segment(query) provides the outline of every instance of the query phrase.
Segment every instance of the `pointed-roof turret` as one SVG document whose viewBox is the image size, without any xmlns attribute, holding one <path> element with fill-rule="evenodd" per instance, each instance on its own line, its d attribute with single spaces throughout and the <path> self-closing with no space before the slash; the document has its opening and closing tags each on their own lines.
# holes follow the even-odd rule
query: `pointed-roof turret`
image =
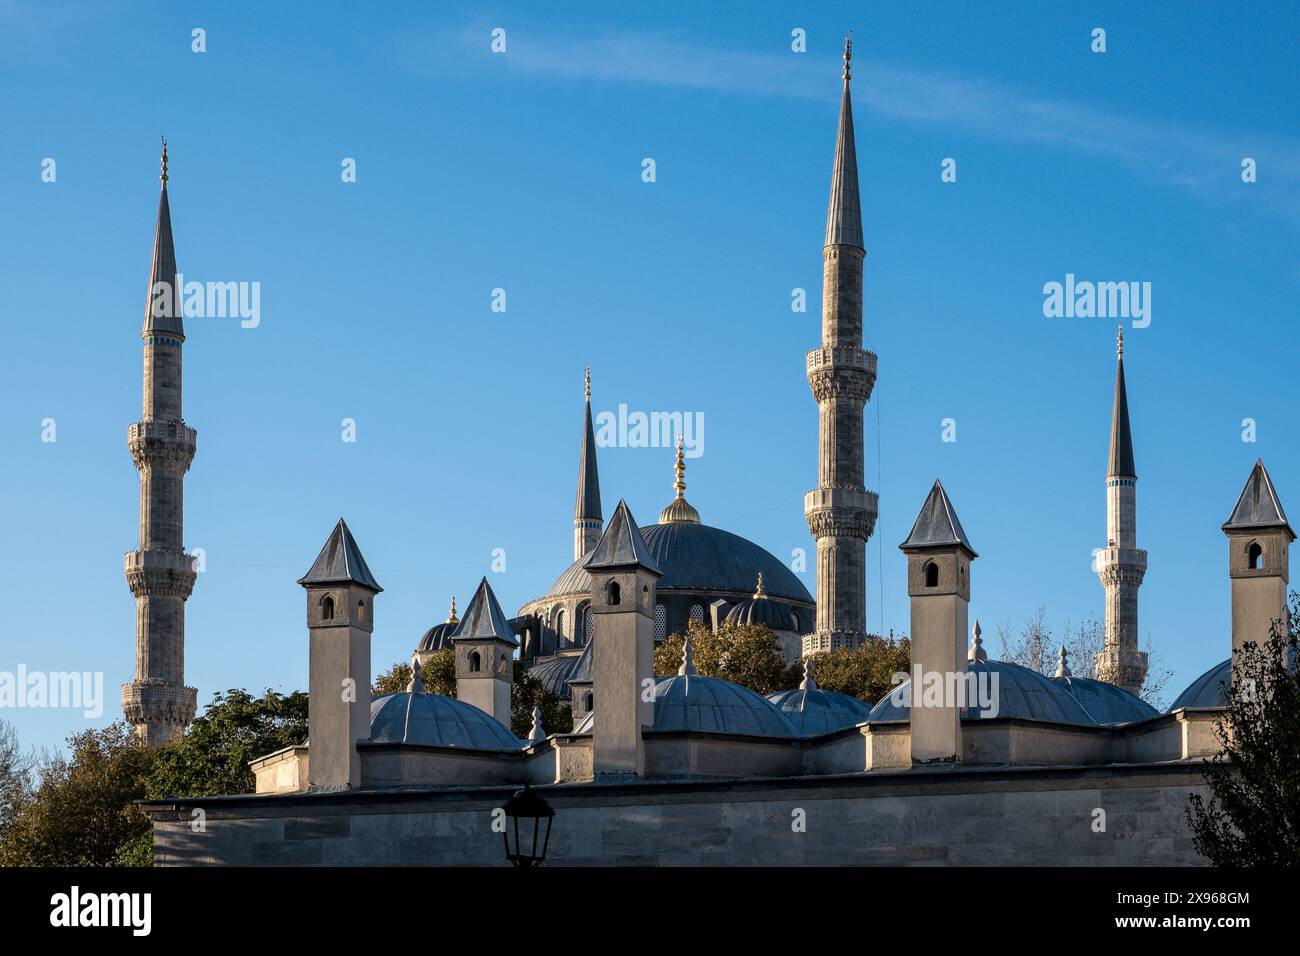
<svg viewBox="0 0 1300 956">
<path fill-rule="evenodd" d="M 1258 458 L 1244 486 L 1232 513 L 1222 527 L 1223 531 L 1274 528 L 1285 529 L 1293 541 L 1296 535 L 1292 530 L 1268 473 L 1261 459 Z"/>
<path fill-rule="evenodd" d="M 595 441 L 591 407 L 591 391 L 590 366 L 586 368 L 585 385 L 585 395 L 586 399 L 584 431 L 581 446 L 575 513 L 575 519 L 591 519 L 602 521 L 602 515 Z"/>
<path fill-rule="evenodd" d="M 639 566 L 656 575 L 661 574 L 625 501 L 621 499 L 615 512 L 601 537 L 584 566 L 587 570 L 608 569 L 623 567 Z"/>
<path fill-rule="evenodd" d="M 904 552 L 929 548 L 959 545 L 966 549 L 972 557 L 978 557 L 966 535 L 951 503 L 941 483 L 937 479 L 919 513 L 907 540 L 899 546 Z"/>
<path fill-rule="evenodd" d="M 465 610 L 458 627 L 451 637 L 451 641 L 495 639 L 517 646 L 518 641 L 487 580 L 483 577 L 469 605 Z"/>
<path fill-rule="evenodd" d="M 341 517 L 308 573 L 298 580 L 299 585 L 316 585 L 354 583 L 378 593 L 383 590 L 374 578 L 363 557 L 357 544 L 344 520 Z"/>
<path fill-rule="evenodd" d="M 142 336 L 164 333 L 184 338 L 180 292 L 176 282 L 178 270 L 175 255 L 167 185 L 169 179 L 167 144 L 163 138 L 162 153 L 161 188 Z M 163 282 L 167 293 L 160 295 L 155 292 Z"/>
<path fill-rule="evenodd" d="M 844 65 L 844 82 L 826 231 L 825 245 L 846 245 L 864 248 L 854 130 L 850 89 L 852 48 L 850 34 L 845 40 Z"/>
<path fill-rule="evenodd" d="M 1123 360 L 1123 330 L 1121 325 L 1119 329 L 1117 348 L 1117 373 L 1113 409 L 1108 468 L 1107 476 L 1136 478 Z"/>
</svg>

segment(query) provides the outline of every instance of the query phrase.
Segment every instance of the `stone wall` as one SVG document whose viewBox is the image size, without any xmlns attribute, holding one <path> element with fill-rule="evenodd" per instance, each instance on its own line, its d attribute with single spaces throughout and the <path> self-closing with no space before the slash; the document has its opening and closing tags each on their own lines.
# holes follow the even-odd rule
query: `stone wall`
<svg viewBox="0 0 1300 956">
<path fill-rule="evenodd" d="M 1183 763 L 1126 767 L 1023 769 L 941 768 L 806 779 L 550 786 L 537 788 L 556 810 L 548 860 L 549 865 L 1197 865 L 1184 815 L 1189 792 L 1205 792 L 1199 765 Z M 154 854 L 157 865 L 502 865 L 502 836 L 492 830 L 493 810 L 501 806 L 512 788 L 476 788 L 267 795 L 150 802 L 144 806 L 155 825 Z M 203 809 L 203 832 L 194 832 L 195 808 Z"/>
</svg>

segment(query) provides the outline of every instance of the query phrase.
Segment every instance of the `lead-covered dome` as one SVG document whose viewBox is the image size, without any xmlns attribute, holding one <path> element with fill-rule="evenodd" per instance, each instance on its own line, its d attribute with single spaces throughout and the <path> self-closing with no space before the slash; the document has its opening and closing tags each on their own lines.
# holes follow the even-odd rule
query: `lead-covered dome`
<svg viewBox="0 0 1300 956">
<path fill-rule="evenodd" d="M 812 671 L 812 659 L 804 659 L 804 678 L 799 688 L 768 694 L 767 699 L 793 723 L 801 736 L 814 736 L 861 724 L 870 718 L 871 706 L 849 695 L 821 689 L 817 686 Z"/>
<path fill-rule="evenodd" d="M 450 639 L 460 625 L 454 595 L 450 602 L 450 612 L 447 620 L 428 629 L 421 638 L 417 646 L 417 652 L 421 654 L 428 654 L 438 652 L 452 647 Z"/>
<path fill-rule="evenodd" d="M 1014 717 L 1061 723 L 1092 725 L 1098 723 L 1075 698 L 1067 687 L 1033 670 L 1005 661 L 975 660 L 968 662 L 968 671 L 987 681 L 996 675 L 998 698 L 996 710 L 991 707 L 985 711 L 969 707 L 966 712 L 966 717 Z M 910 706 L 898 704 L 899 699 L 910 702 L 911 684 L 909 679 L 899 685 L 872 708 L 870 715 L 871 721 L 907 720 L 910 714 Z"/>
<path fill-rule="evenodd" d="M 813 598 L 798 577 L 776 557 L 755 543 L 725 530 L 697 523 L 676 522 L 641 527 L 641 535 L 662 574 L 657 584 L 659 591 L 673 589 L 748 593 L 753 588 L 756 574 L 762 572 L 768 596 L 811 605 Z M 545 595 L 546 599 L 591 593 L 592 578 L 584 568 L 585 557 L 572 563 Z"/>
<path fill-rule="evenodd" d="M 1231 657 L 1206 672 L 1191 683 L 1175 700 L 1168 712 L 1172 712 L 1184 708 L 1218 708 L 1230 706 L 1231 670 Z"/>
<path fill-rule="evenodd" d="M 1135 722 L 1158 716 L 1158 711 L 1144 700 L 1121 687 L 1095 679 L 1069 675 L 1053 677 L 1054 681 L 1066 687 L 1075 699 L 1098 725 L 1113 725 Z"/>
<path fill-rule="evenodd" d="M 409 691 L 375 698 L 371 704 L 371 743 L 397 743 L 469 749 L 510 751 L 519 750 L 523 744 L 506 727 L 478 708 L 453 698 L 416 691 Z"/>
</svg>

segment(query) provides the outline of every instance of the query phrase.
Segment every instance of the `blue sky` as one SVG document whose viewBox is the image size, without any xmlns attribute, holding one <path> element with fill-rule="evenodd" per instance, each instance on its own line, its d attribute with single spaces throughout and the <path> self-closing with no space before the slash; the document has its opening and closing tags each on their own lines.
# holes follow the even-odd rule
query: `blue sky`
<svg viewBox="0 0 1300 956">
<path fill-rule="evenodd" d="M 690 463 L 688 496 L 707 522 L 752 538 L 783 559 L 812 544 L 800 508 L 816 477 L 816 408 L 804 376 L 804 352 L 818 343 L 822 239 L 838 106 L 841 35 L 855 30 L 855 106 L 867 256 L 865 343 L 879 354 L 879 382 L 866 414 L 868 486 L 880 492 L 880 518 L 869 546 L 868 616 L 873 629 L 908 629 L 902 541 L 933 480 L 941 477 L 977 550 L 972 607 L 987 635 L 1044 607 L 1054 626 L 1103 614 L 1090 552 L 1105 543 L 1104 477 L 1114 366 L 1115 321 L 1044 318 L 1042 284 L 1065 278 L 1152 283 L 1152 324 L 1127 333 L 1126 363 L 1139 475 L 1139 543 L 1150 552 L 1140 623 L 1183 685 L 1229 653 L 1225 520 L 1256 456 L 1263 456 L 1285 504 L 1300 511 L 1294 360 L 1300 269 L 1300 97 L 1294 4 L 1071 4 L 820 4 L 804 13 L 773 4 L 268 6 L 0 2 L 0 292 L 7 343 L 0 360 L 0 436 L 9 452 L 0 480 L 10 614 L 0 640 L 0 669 L 104 671 L 107 721 L 118 717 L 117 686 L 133 676 L 134 611 L 121 556 L 136 545 L 138 480 L 124 438 L 140 412 L 141 320 L 157 199 L 158 135 L 171 142 L 171 200 L 179 264 L 189 278 L 261 282 L 261 326 L 203 318 L 187 322 L 185 412 L 200 441 L 186 485 L 186 544 L 208 556 L 188 609 L 187 676 L 205 704 L 220 688 L 305 688 L 307 659 L 301 576 L 342 513 L 382 584 L 373 652 L 376 671 L 404 657 L 454 594 L 464 602 L 500 547 L 508 570 L 489 577 L 508 612 L 544 591 L 569 562 L 584 364 L 593 365 L 594 407 L 704 413 L 706 453 Z M 646 524 L 672 496 L 669 449 L 609 448 L 599 458 L 607 514 L 621 496 Z M 75 711 L 6 711 L 27 743 L 50 747 L 88 724 Z M 809 312 L 791 313 L 794 287 L 808 289 Z M 1258 161 L 1258 183 L 1241 182 L 1242 157 Z M 958 160 L 957 183 L 939 181 L 943 158 Z M 1090 52 L 1092 28 L 1107 30 L 1107 53 Z M 357 160 L 357 183 L 340 182 L 343 158 Z M 357 420 L 357 442 L 340 441 L 341 419 Z M 41 442 L 42 419 L 57 420 L 57 443 Z M 193 28 L 207 30 L 207 53 L 191 52 Z M 494 27 L 506 29 L 506 53 L 488 49 Z M 807 31 L 807 53 L 790 51 L 792 29 Z M 957 420 L 957 442 L 941 442 L 941 420 Z M 507 313 L 489 309 L 496 287 L 507 289 Z M 656 159 L 657 182 L 641 182 L 643 158 Z M 1257 442 L 1240 440 L 1245 417 L 1257 421 Z M 44 158 L 57 160 L 57 181 L 41 181 Z"/>
</svg>

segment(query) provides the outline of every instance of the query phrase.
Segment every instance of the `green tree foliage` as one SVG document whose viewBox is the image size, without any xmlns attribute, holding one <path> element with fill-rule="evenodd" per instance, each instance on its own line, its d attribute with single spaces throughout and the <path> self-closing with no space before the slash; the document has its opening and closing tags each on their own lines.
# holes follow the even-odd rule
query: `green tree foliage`
<svg viewBox="0 0 1300 956">
<path fill-rule="evenodd" d="M 688 624 L 694 664 L 699 675 L 726 679 L 763 694 L 796 686 L 802 676 L 802 669 L 798 664 L 787 665 L 775 634 L 768 627 L 725 622 L 716 634 L 702 624 L 693 621 Z M 654 675 L 660 677 L 677 674 L 682 662 L 684 639 L 682 634 L 672 634 L 656 648 L 654 654 Z"/>
<path fill-rule="evenodd" d="M 68 738 L 71 757 L 59 755 L 45 759 L 38 765 L 33 791 L 20 802 L 0 842 L 0 866 L 107 866 L 118 862 L 120 849 L 150 832 L 150 823 L 133 802 L 146 797 L 145 784 L 157 752 L 139 742 L 124 721 L 99 730 L 89 730 Z"/>
<path fill-rule="evenodd" d="M 443 696 L 454 697 L 456 684 L 454 651 L 449 648 L 434 653 L 421 667 L 421 676 L 427 692 Z M 399 662 L 375 679 L 371 691 L 372 697 L 376 697 L 405 692 L 411 677 L 411 664 Z"/>
<path fill-rule="evenodd" d="M 23 753 L 18 737 L 12 725 L 6 721 L 0 720 L 0 842 L 4 837 L 4 833 L 11 825 L 21 803 L 30 795 L 32 759 Z"/>
<path fill-rule="evenodd" d="M 1276 624 L 1263 646 L 1248 641 L 1233 655 L 1231 704 L 1216 729 L 1221 749 L 1218 759 L 1206 762 L 1204 773 L 1210 796 L 1208 802 L 1194 793 L 1186 813 L 1196 848 L 1212 865 L 1223 867 L 1264 866 L 1300 867 L 1300 667 L 1300 598 L 1293 592 L 1288 628 Z"/>
<path fill-rule="evenodd" d="M 515 660 L 514 665 L 514 675 L 511 704 L 511 730 L 516 736 L 526 739 L 532 727 L 532 710 L 536 706 L 541 708 L 543 730 L 548 734 L 567 733 L 572 730 L 572 712 L 569 704 L 547 689 L 540 680 L 529 673 L 521 661 Z"/>
<path fill-rule="evenodd" d="M 292 745 L 302 744 L 307 736 L 307 693 L 299 692 L 283 695 L 268 689 L 262 697 L 255 697 L 243 690 L 232 689 L 223 694 L 218 692 L 202 715 L 196 718 L 183 736 L 159 749 L 156 759 L 146 782 L 146 795 L 151 799 L 249 793 L 255 790 L 255 778 L 248 765 L 249 761 Z"/>
<path fill-rule="evenodd" d="M 910 666 L 910 640 L 905 636 L 896 637 L 891 633 L 887 638 L 869 634 L 858 650 L 843 649 L 812 655 L 814 680 L 820 688 L 845 694 L 874 705 L 889 693 L 895 685 L 893 674 L 909 672 Z"/>
</svg>

